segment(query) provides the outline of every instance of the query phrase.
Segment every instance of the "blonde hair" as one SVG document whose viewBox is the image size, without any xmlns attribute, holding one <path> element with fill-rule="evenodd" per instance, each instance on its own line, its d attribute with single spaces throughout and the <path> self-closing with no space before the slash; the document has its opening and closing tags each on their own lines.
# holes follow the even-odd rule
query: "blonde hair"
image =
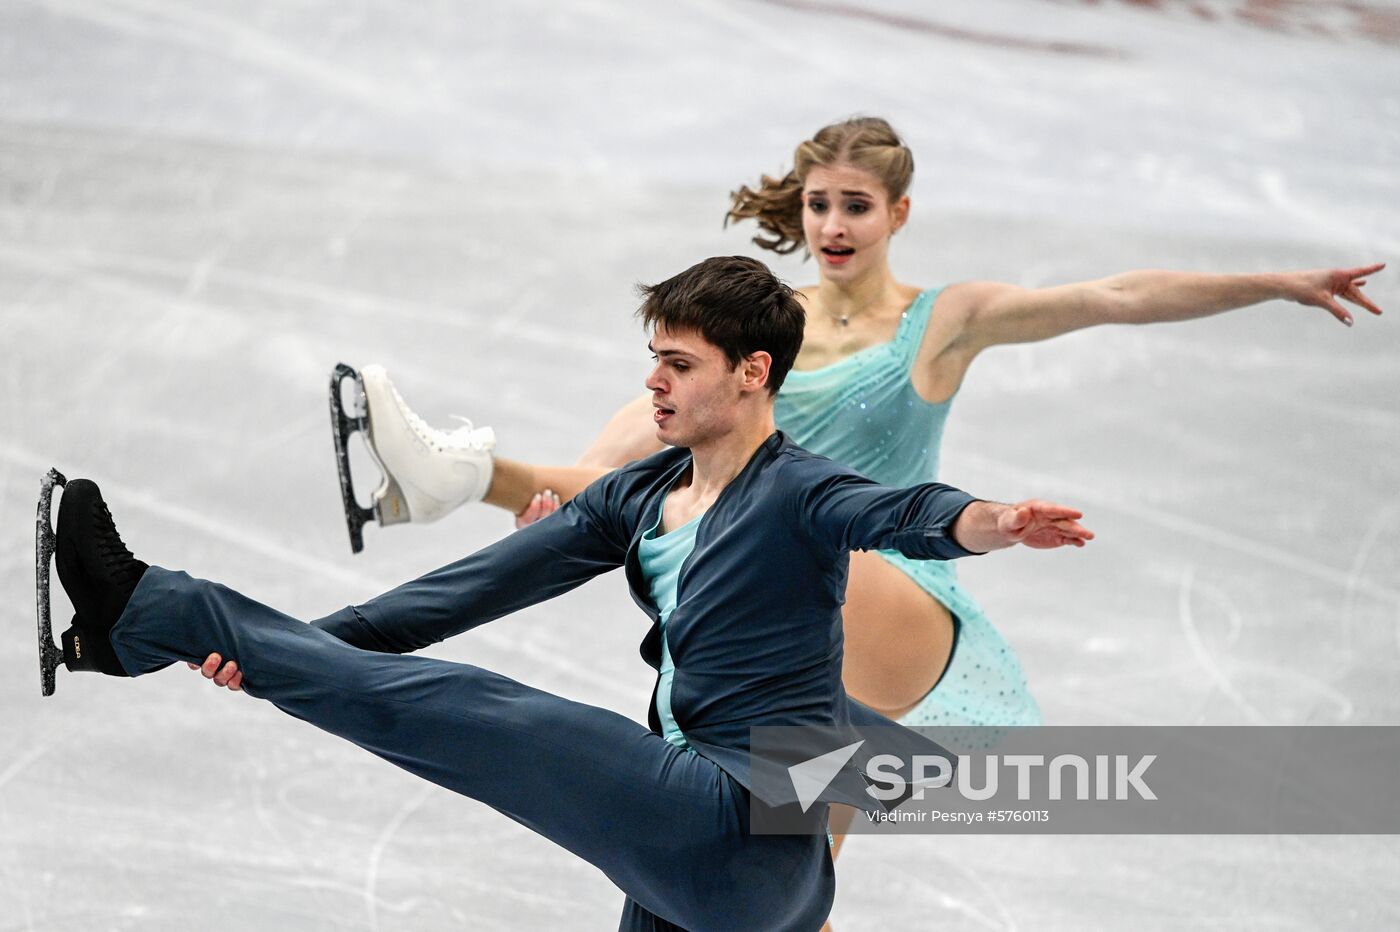
<svg viewBox="0 0 1400 932">
<path fill-rule="evenodd" d="M 780 179 L 764 175 L 756 190 L 745 186 L 731 193 L 732 204 L 724 223 L 753 218 L 762 231 L 752 239 L 759 247 L 783 254 L 791 253 L 805 242 L 802 225 L 802 190 L 810 169 L 844 164 L 869 172 L 881 181 L 890 200 L 897 200 L 907 192 L 913 173 L 913 155 L 887 121 L 877 117 L 857 117 L 826 126 L 795 149 L 793 169 Z"/>
</svg>

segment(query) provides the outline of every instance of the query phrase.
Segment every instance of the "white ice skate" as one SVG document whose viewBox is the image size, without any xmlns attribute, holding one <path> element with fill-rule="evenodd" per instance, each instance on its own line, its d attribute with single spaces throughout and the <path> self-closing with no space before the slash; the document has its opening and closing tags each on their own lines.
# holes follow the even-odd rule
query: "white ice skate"
<svg viewBox="0 0 1400 932">
<path fill-rule="evenodd" d="M 494 431 L 488 427 L 475 428 L 468 420 L 451 432 L 431 428 L 405 404 L 381 365 L 368 365 L 360 372 L 340 363 L 331 375 L 331 417 L 347 523 L 353 552 L 363 549 L 362 526 L 372 518 L 382 526 L 407 522 L 425 523 L 435 521 L 463 504 L 482 500 L 489 488 L 493 469 Z M 368 508 L 359 505 L 354 492 L 347 450 L 348 436 L 357 431 L 363 434 L 368 448 L 383 473 L 383 480 L 373 494 Z M 342 404 L 342 382 L 352 378 L 359 390 L 359 411 L 348 415 Z"/>
</svg>

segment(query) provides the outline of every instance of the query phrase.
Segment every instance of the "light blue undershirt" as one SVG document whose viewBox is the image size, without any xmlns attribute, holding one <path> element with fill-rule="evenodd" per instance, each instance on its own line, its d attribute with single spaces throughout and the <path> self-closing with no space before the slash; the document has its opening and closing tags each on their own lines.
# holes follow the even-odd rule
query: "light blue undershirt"
<svg viewBox="0 0 1400 932">
<path fill-rule="evenodd" d="M 680 570 L 684 562 L 694 549 L 697 531 L 702 515 L 669 532 L 659 534 L 664 503 L 653 526 L 643 534 L 639 547 L 641 568 L 659 613 L 661 636 L 661 656 L 656 698 L 656 707 L 665 740 L 679 748 L 689 748 L 689 744 L 674 718 L 671 707 L 671 691 L 675 668 L 668 646 L 666 625 L 676 605 Z"/>
</svg>

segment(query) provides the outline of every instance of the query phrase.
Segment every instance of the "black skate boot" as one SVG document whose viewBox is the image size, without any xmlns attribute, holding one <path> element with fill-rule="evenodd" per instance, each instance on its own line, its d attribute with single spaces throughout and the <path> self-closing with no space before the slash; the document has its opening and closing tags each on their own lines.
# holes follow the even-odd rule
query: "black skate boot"
<svg viewBox="0 0 1400 932">
<path fill-rule="evenodd" d="M 94 671 L 126 677 L 110 643 L 109 633 L 121 615 L 132 593 L 147 568 L 147 564 L 134 558 L 122 541 L 96 484 L 83 478 L 67 482 L 60 504 L 56 538 L 56 565 L 59 579 L 76 611 L 73 624 L 62 636 L 63 663 L 71 671 Z"/>
</svg>

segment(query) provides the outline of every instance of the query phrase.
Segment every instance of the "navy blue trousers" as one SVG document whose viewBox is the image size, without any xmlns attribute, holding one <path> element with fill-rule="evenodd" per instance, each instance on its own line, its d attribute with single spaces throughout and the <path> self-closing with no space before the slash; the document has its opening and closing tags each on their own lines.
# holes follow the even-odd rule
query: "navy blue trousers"
<svg viewBox="0 0 1400 932">
<path fill-rule="evenodd" d="M 112 632 L 112 643 L 125 671 L 138 676 L 182 660 L 200 663 L 213 651 L 239 663 L 246 692 L 442 787 L 485 803 L 600 868 L 627 896 L 621 930 L 817 930 L 827 914 L 834 894 L 834 875 L 824 836 L 750 835 L 749 792 L 704 756 L 676 748 L 643 726 L 610 711 L 563 699 L 476 667 L 424 657 L 364 651 L 220 585 L 151 566 Z"/>
</svg>

